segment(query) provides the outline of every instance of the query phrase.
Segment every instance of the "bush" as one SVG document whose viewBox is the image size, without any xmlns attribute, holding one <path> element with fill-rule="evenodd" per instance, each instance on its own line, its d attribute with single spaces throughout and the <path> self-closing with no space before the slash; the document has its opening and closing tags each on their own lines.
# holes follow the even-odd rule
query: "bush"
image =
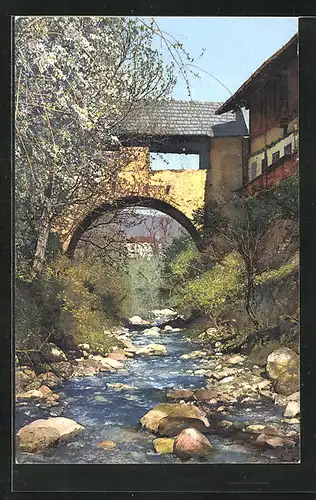
<svg viewBox="0 0 316 500">
<path fill-rule="evenodd" d="M 15 329 L 15 346 L 17 351 L 32 349 L 37 349 L 43 341 L 42 316 L 42 312 L 36 296 L 34 286 L 28 282 L 18 278 L 16 281 L 15 292 L 15 313 L 14 317 Z"/>
<path fill-rule="evenodd" d="M 237 253 L 231 253 L 224 258 L 222 262 L 215 265 L 210 270 L 203 272 L 199 268 L 197 277 L 186 282 L 177 290 L 175 300 L 177 306 L 183 311 L 196 309 L 205 314 L 209 314 L 213 317 L 217 318 L 221 316 L 225 309 L 227 302 L 238 298 L 242 292 L 244 284 L 244 270 L 242 261 Z M 173 266 L 174 274 L 179 275 L 182 267 L 188 267 L 189 256 L 187 254 L 178 256 Z"/>
<path fill-rule="evenodd" d="M 92 348 L 97 345 L 107 349 L 116 343 L 116 339 L 108 330 L 118 322 L 121 316 L 120 305 L 125 298 L 120 274 L 110 266 L 106 266 L 99 260 L 90 258 L 81 259 L 71 262 L 65 256 L 60 256 L 53 264 L 46 268 L 45 277 L 46 283 L 55 280 L 60 288 L 56 298 L 59 308 L 59 312 L 56 323 L 56 328 L 59 333 L 59 344 L 62 343 L 68 347 L 82 343 L 90 343 Z"/>
</svg>

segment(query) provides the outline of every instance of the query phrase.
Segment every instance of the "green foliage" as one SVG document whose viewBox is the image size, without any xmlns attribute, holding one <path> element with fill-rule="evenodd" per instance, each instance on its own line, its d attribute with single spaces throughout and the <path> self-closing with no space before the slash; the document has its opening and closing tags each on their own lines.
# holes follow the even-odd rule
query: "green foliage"
<svg viewBox="0 0 316 500">
<path fill-rule="evenodd" d="M 165 273 L 168 274 L 171 270 L 170 265 L 180 253 L 186 250 L 192 249 L 196 249 L 195 245 L 190 235 L 185 231 L 180 234 L 179 236 L 175 237 L 165 250 L 163 258 L 164 262 Z"/>
<path fill-rule="evenodd" d="M 131 259 L 128 267 L 129 285 L 129 296 L 128 309 L 129 315 L 139 314 L 143 317 L 150 317 L 150 311 L 158 308 L 162 305 L 161 301 L 162 289 L 164 285 L 162 274 L 163 266 L 162 256 L 154 255 L 150 258 L 146 258 L 142 257 Z"/>
<path fill-rule="evenodd" d="M 260 284 L 265 283 L 271 281 L 278 280 L 278 281 L 286 277 L 293 272 L 298 271 L 299 261 L 299 255 L 300 254 L 296 253 L 292 260 L 288 263 L 276 269 L 269 270 L 261 274 L 256 276 L 254 280 L 255 284 Z"/>
<path fill-rule="evenodd" d="M 125 298 L 124 288 L 120 274 L 110 266 L 106 267 L 100 260 L 87 259 L 71 262 L 65 257 L 61 257 L 46 269 L 46 282 L 54 281 L 59 284 L 60 290 L 56 297 L 59 305 L 59 313 L 56 327 L 64 341 L 75 344 L 88 342 L 93 347 L 100 345 L 107 348 L 114 344 L 115 340 L 108 330 L 119 320 L 121 314 L 120 307 Z"/>
<path fill-rule="evenodd" d="M 15 331 L 15 346 L 17 350 L 32 349 L 38 348 L 43 340 L 42 318 L 42 313 L 37 300 L 34 288 L 31 284 L 21 279 L 17 278 L 16 280 L 15 293 L 15 313 L 14 317 Z"/>
<path fill-rule="evenodd" d="M 257 209 L 273 220 L 280 218 L 294 221 L 298 223 L 299 219 L 299 174 L 297 169 L 291 176 L 274 185 L 268 190 L 261 191 L 254 197 L 248 200 L 249 205 Z"/>
<path fill-rule="evenodd" d="M 206 314 L 209 314 L 215 317 L 219 317 L 224 311 L 227 301 L 238 297 L 242 291 L 244 284 L 243 275 L 244 277 L 244 270 L 242 261 L 237 253 L 231 253 L 225 257 L 221 263 L 216 264 L 213 268 L 186 282 L 176 291 L 176 305 L 182 310 L 198 310 Z M 180 267 L 176 265 L 176 272 L 180 272 Z"/>
</svg>

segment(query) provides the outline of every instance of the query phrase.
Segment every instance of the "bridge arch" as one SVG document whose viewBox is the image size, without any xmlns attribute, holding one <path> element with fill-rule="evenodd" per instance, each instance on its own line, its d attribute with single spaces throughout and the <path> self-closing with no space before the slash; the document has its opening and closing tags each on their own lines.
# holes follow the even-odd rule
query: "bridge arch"
<svg viewBox="0 0 316 500">
<path fill-rule="evenodd" d="M 202 239 L 201 234 L 189 218 L 182 212 L 170 204 L 164 201 L 148 197 L 131 196 L 118 199 L 112 202 L 104 203 L 93 210 L 78 224 L 71 238 L 65 253 L 69 258 L 73 257 L 78 243 L 81 237 L 88 228 L 100 217 L 105 213 L 110 211 L 132 207 L 142 207 L 157 210 L 170 216 L 185 228 L 194 241 L 198 249 L 202 250 Z"/>
</svg>

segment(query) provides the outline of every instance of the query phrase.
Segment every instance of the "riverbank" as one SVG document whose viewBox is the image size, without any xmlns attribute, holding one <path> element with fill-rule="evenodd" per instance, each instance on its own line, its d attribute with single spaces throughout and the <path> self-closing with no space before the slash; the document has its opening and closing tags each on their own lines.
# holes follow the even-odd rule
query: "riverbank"
<svg viewBox="0 0 316 500">
<path fill-rule="evenodd" d="M 285 395 L 275 391 L 278 382 L 269 375 L 269 368 L 247 367 L 247 356 L 224 354 L 219 345 L 214 350 L 202 351 L 201 345 L 185 338 L 185 331 L 168 325 L 162 329 L 143 324 L 140 329 L 120 329 L 116 335 L 125 346 L 105 355 L 88 353 L 88 346 L 81 346 L 84 356 L 72 362 L 75 369 L 68 380 L 54 379 L 59 375 L 38 374 L 33 380 L 32 390 L 29 383 L 17 398 L 16 432 L 35 420 L 61 417 L 73 420 L 84 428 L 66 444 L 61 444 L 36 453 L 17 452 L 17 460 L 22 463 L 180 463 L 184 460 L 170 451 L 170 442 L 193 424 L 193 420 L 185 420 L 184 412 L 196 408 L 209 424 L 202 433 L 211 445 L 212 451 L 204 455 L 195 454 L 189 461 L 200 462 L 255 462 L 259 463 L 292 462 L 299 460 L 299 398 L 298 391 Z M 164 428 L 152 430 L 141 424 L 145 415 L 163 403 L 172 411 L 172 415 L 159 414 L 166 424 Z M 169 453 L 162 453 L 160 438 L 169 440 Z M 44 395 L 35 394 L 24 396 L 29 390 L 38 391 Z M 42 388 L 49 385 L 54 394 Z M 57 363 L 71 363 L 60 359 Z M 174 410 L 181 407 L 180 415 Z"/>
</svg>

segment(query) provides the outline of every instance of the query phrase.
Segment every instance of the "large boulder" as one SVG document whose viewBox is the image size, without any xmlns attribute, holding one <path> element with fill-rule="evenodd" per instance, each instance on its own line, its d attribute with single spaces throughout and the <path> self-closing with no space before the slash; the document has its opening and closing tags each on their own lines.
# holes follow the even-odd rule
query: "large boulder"
<svg viewBox="0 0 316 500">
<path fill-rule="evenodd" d="M 150 344 L 148 345 L 143 347 L 139 349 L 137 349 L 135 354 L 139 355 L 148 356 L 162 356 L 167 355 L 167 350 L 165 346 L 164 345 L 156 344 Z"/>
<path fill-rule="evenodd" d="M 69 440 L 84 430 L 84 427 L 76 422 L 70 419 L 62 417 L 56 417 L 54 418 L 42 419 L 36 420 L 21 428 L 17 434 L 17 444 L 21 451 L 33 452 L 42 451 L 62 441 L 67 441 Z"/>
<path fill-rule="evenodd" d="M 142 427 L 152 432 L 157 433 L 160 421 L 166 417 L 175 417 L 192 418 L 201 420 L 208 428 L 210 425 L 205 415 L 206 415 L 204 411 L 197 407 L 193 405 L 187 404 L 183 404 L 163 403 L 158 405 L 151 410 L 143 416 L 140 420 Z"/>
<path fill-rule="evenodd" d="M 202 457 L 210 453 L 213 449 L 213 447 L 208 439 L 201 433 L 197 430 L 193 428 L 189 428 L 184 430 L 183 430 L 175 440 L 174 444 L 173 451 L 175 455 L 182 459 L 188 459 L 192 457 Z"/>
<path fill-rule="evenodd" d="M 42 356 L 44 360 L 50 363 L 53 363 L 63 361 L 67 361 L 67 358 L 64 352 L 58 347 L 53 343 L 47 343 L 42 346 L 40 351 Z"/>
<path fill-rule="evenodd" d="M 178 417 L 168 416 L 163 418 L 159 421 L 158 428 L 158 434 L 162 436 L 172 437 L 176 436 L 183 430 L 187 428 L 193 428 L 203 433 L 209 432 L 209 427 L 206 426 L 204 422 L 203 422 L 198 418 Z"/>
<path fill-rule="evenodd" d="M 39 452 L 44 451 L 58 444 L 60 436 L 58 431 L 56 429 L 49 427 L 45 427 L 35 426 L 37 427 L 24 426 L 19 432 L 17 436 L 17 446 L 21 451 L 30 452 Z"/>
<path fill-rule="evenodd" d="M 270 354 L 267 359 L 266 370 L 269 376 L 273 380 L 277 380 L 286 373 L 298 373 L 299 367 L 299 356 L 292 350 L 286 347 L 281 347 Z"/>
</svg>

